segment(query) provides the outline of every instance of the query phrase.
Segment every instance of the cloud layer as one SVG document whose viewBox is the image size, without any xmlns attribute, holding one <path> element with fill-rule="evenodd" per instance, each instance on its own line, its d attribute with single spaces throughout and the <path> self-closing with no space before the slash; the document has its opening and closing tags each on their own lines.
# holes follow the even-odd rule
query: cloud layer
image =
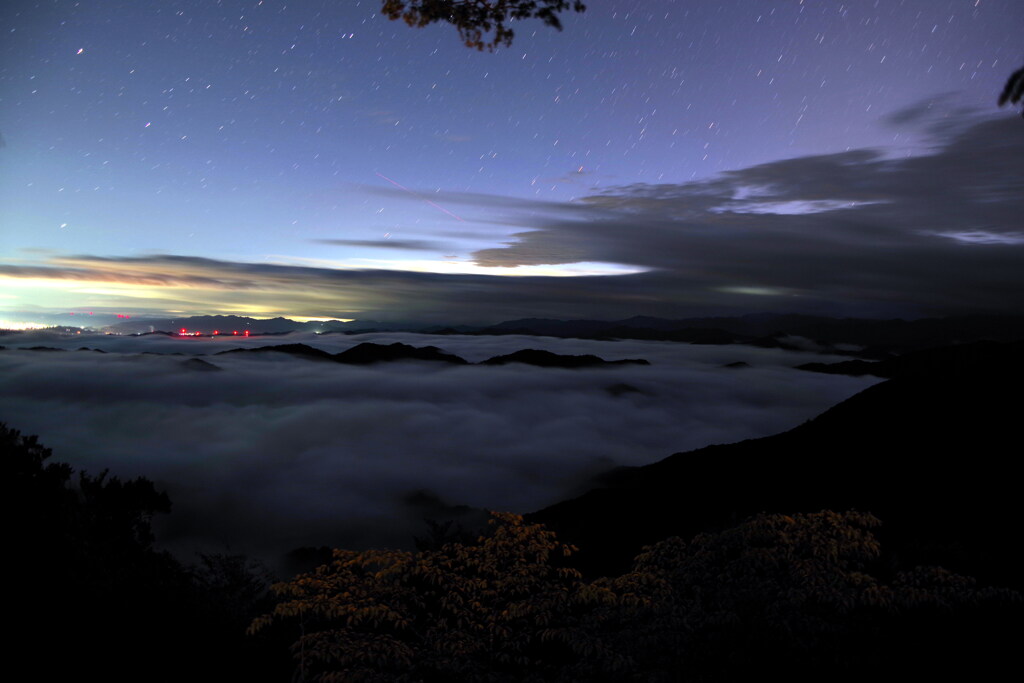
<svg viewBox="0 0 1024 683">
<path fill-rule="evenodd" d="M 175 255 L 105 258 L 92 255 L 54 257 L 47 261 L 0 264 L 0 275 L 10 283 L 34 282 L 82 293 L 92 306 L 154 312 L 229 313 L 476 323 L 531 316 L 620 318 L 640 314 L 670 317 L 770 310 L 870 316 L 918 316 L 989 312 L 1021 313 L 1024 300 L 1024 238 L 1018 218 L 1024 213 L 1024 127 L 1017 118 L 977 119 L 960 113 L 932 126 L 934 147 L 929 155 L 895 157 L 868 150 L 794 158 L 730 172 L 700 183 L 620 186 L 567 204 L 457 193 L 433 193 L 434 198 L 478 215 L 475 220 L 518 230 L 504 244 L 472 253 L 478 266 L 508 268 L 554 264 L 623 264 L 641 272 L 619 275 L 556 277 L 433 273 L 239 262 Z M 431 240 L 327 241 L 336 245 L 364 245 L 419 252 L 444 246 Z M 917 120 L 924 114 L 911 112 L 893 121 Z"/>
<path fill-rule="evenodd" d="M 894 158 L 866 150 L 790 159 L 726 173 L 710 181 L 681 185 L 639 185 L 614 189 L 581 200 L 585 207 L 579 218 L 558 220 L 517 235 L 514 244 L 475 252 L 477 262 L 496 266 L 589 260 L 632 264 L 657 270 L 667 292 L 678 292 L 678 299 L 736 305 L 727 294 L 749 294 L 751 306 L 760 308 L 753 298 L 760 295 L 774 307 L 836 304 L 839 308 L 931 314 L 1019 310 L 1024 282 L 1024 254 L 1019 219 L 1024 210 L 1024 127 L 1015 119 L 977 121 L 935 132 L 942 137 L 932 155 Z"/>
<path fill-rule="evenodd" d="M 19 344 L 103 348 L 110 353 L 87 351 L 48 352 L 10 349 L 0 352 L 0 419 L 26 433 L 37 433 L 58 459 L 93 472 L 108 468 L 121 477 L 147 476 L 168 489 L 176 508 L 161 536 L 178 550 L 231 548 L 267 557 L 301 544 L 367 545 L 407 543 L 430 509 L 410 503 L 410 495 L 423 490 L 449 503 L 526 512 L 578 492 L 592 475 L 618 464 L 646 464 L 680 450 L 765 435 L 793 427 L 875 381 L 808 373 L 790 368 L 809 359 L 805 354 L 743 347 L 706 347 L 657 342 L 607 342 L 528 337 L 475 337 L 380 334 L 351 337 L 336 335 L 238 340 L 77 336 L 71 340 L 25 336 Z M 355 367 L 301 360 L 278 354 L 203 356 L 223 371 L 199 372 L 183 362 L 193 354 L 295 340 L 335 353 L 363 341 L 432 344 L 473 361 L 529 347 L 574 354 L 592 353 L 610 360 L 641 356 L 653 364 L 567 371 L 516 365 L 497 367 L 440 367 L 419 363 Z M 721 366 L 738 360 L 753 367 L 734 371 Z"/>
</svg>

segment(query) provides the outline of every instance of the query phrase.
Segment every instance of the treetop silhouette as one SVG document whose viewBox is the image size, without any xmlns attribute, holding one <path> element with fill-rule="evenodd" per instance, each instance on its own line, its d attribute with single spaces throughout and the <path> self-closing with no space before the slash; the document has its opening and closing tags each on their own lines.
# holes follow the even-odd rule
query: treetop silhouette
<svg viewBox="0 0 1024 683">
<path fill-rule="evenodd" d="M 293 649 L 301 680 L 361 682 L 560 683 L 583 681 L 663 680 L 716 681 L 749 680 L 766 668 L 787 671 L 789 680 L 861 680 L 891 658 L 916 665 L 955 643 L 972 663 L 976 652 L 987 651 L 998 621 L 1021 613 L 1021 596 L 1012 591 L 979 587 L 971 580 L 934 567 L 894 573 L 879 562 L 880 547 L 874 533 L 880 521 L 866 513 L 825 511 L 811 514 L 762 514 L 724 531 L 697 535 L 688 542 L 673 536 L 645 549 L 626 574 L 587 581 L 564 559 L 576 550 L 559 542 L 553 532 L 510 513 L 493 513 L 490 530 L 473 542 L 444 544 L 440 549 L 416 552 L 334 550 L 332 562 L 273 587 L 281 601 L 272 612 L 253 620 L 250 634 L 282 622 L 299 627 Z"/>
<path fill-rule="evenodd" d="M 1015 104 L 1021 103 L 1024 98 L 1024 66 L 1013 73 L 1009 78 L 999 98 L 998 103 L 1001 108 L 1008 103 Z M 1022 109 L 1022 117 L 1024 117 L 1024 109 Z"/>
<path fill-rule="evenodd" d="M 576 12 L 582 12 L 587 8 L 581 0 L 383 0 L 382 13 L 392 20 L 402 19 L 410 26 L 420 28 L 436 22 L 446 22 L 455 26 L 466 46 L 480 50 L 494 51 L 499 45 L 510 46 L 515 33 L 510 25 L 513 21 L 535 18 L 558 30 L 563 28 L 557 13 L 571 9 Z"/>
</svg>

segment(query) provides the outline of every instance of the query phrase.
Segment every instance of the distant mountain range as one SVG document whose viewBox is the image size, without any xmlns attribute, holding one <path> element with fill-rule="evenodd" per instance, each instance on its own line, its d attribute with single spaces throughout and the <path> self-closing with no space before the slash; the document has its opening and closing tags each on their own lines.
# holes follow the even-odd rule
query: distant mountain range
<svg viewBox="0 0 1024 683">
<path fill-rule="evenodd" d="M 313 360 L 322 360 L 346 364 L 367 364 L 405 360 L 435 361 L 451 364 L 464 365 L 468 363 L 465 359 L 445 352 L 433 346 L 417 347 L 400 343 L 385 345 L 370 343 L 362 343 L 335 355 L 304 344 L 291 344 L 246 348 L 237 348 L 219 352 L 217 356 L 231 354 L 264 355 L 271 353 L 281 353 Z"/>
<path fill-rule="evenodd" d="M 504 335 L 513 334 L 591 339 L 638 339 L 674 341 L 701 344 L 745 344 L 765 347 L 831 352 L 878 360 L 909 351 L 982 340 L 1001 341 L 1024 340 L 1024 316 L 970 316 L 911 320 L 841 319 L 793 314 L 754 314 L 738 317 L 711 317 L 674 320 L 640 316 L 614 321 L 584 320 L 520 319 L 487 326 L 456 326 L 374 321 L 337 321 L 299 322 L 285 318 L 257 319 L 235 316 L 200 316 L 174 319 L 132 320 L 108 327 L 107 331 L 124 334 L 154 332 L 177 333 L 182 329 L 208 334 L 248 333 L 255 335 L 280 334 L 297 331 L 352 334 L 387 331 L 402 331 L 437 334 Z"/>
<path fill-rule="evenodd" d="M 417 347 L 401 343 L 386 345 L 365 342 L 337 354 L 332 354 L 304 344 L 290 344 L 248 348 L 236 348 L 220 352 L 215 355 L 236 354 L 254 354 L 281 353 L 313 360 L 322 360 L 346 364 L 368 364 L 406 360 L 430 361 L 458 365 L 469 365 L 468 361 L 456 355 L 445 352 L 433 346 Z M 649 365 L 648 361 L 641 359 L 629 359 L 608 361 L 592 355 L 567 355 L 532 349 L 525 349 L 510 354 L 493 357 L 480 363 L 480 365 L 502 365 L 510 363 L 519 363 L 544 367 L 575 368 L 627 364 Z"/>
<path fill-rule="evenodd" d="M 238 347 L 218 352 L 214 356 L 237 355 L 265 356 L 271 354 L 283 354 L 307 360 L 332 362 L 344 364 L 359 365 L 411 360 L 443 363 L 453 365 L 471 365 L 468 361 L 459 356 L 445 352 L 434 346 L 416 347 L 398 342 L 387 345 L 364 342 L 342 352 L 333 354 L 305 344 L 297 343 L 244 348 Z M 629 364 L 650 365 L 649 361 L 642 359 L 625 359 L 609 361 L 593 355 L 556 354 L 545 350 L 524 349 L 510 354 L 498 356 L 482 361 L 476 365 L 501 365 L 516 363 L 552 368 L 579 368 Z M 195 357 L 183 362 L 183 366 L 191 370 L 216 371 L 222 368 L 202 359 Z M 33 346 L 21 350 L 41 352 L 67 352 L 64 348 Z M 99 349 L 80 347 L 78 351 L 107 353 Z M 167 355 L 146 351 L 143 355 Z M 0 346 L 0 352 L 7 348 Z"/>
</svg>

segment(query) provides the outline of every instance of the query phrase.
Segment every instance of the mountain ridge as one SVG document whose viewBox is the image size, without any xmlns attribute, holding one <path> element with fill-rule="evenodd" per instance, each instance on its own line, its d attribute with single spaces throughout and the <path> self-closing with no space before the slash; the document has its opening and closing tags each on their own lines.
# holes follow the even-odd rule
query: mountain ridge
<svg viewBox="0 0 1024 683">
<path fill-rule="evenodd" d="M 982 340 L 1003 341 L 1024 340 L 1024 316 L 975 315 L 911 320 L 842 318 L 793 314 L 760 313 L 742 316 L 669 319 L 640 316 L 619 320 L 570 320 L 531 318 L 506 321 L 491 325 L 454 325 L 372 321 L 325 321 L 299 322 L 285 318 L 262 320 L 237 316 L 199 316 L 175 319 L 133 320 L 105 328 L 116 333 L 143 333 L 150 331 L 198 330 L 205 333 L 248 330 L 252 334 L 281 334 L 295 331 L 350 334 L 403 331 L 430 334 L 502 335 L 515 334 L 590 339 L 634 339 L 672 341 L 701 344 L 747 344 L 769 348 L 822 351 L 880 361 L 905 352 Z"/>
<path fill-rule="evenodd" d="M 888 559 L 903 564 L 935 564 L 985 580 L 1019 587 L 1023 585 L 1010 533 L 1024 521 L 1024 513 L 1015 502 L 1020 492 L 1015 478 L 1004 474 L 1019 457 L 1009 445 L 1017 443 L 1017 409 L 1005 397 L 1014 395 L 1024 375 L 1019 363 L 1013 363 L 1020 345 L 995 345 L 983 356 L 966 349 L 963 362 L 950 364 L 945 373 L 907 374 L 870 387 L 805 423 L 781 434 L 674 454 L 648 466 L 612 470 L 589 492 L 529 514 L 530 521 L 546 523 L 566 542 L 580 546 L 579 566 L 596 573 L 620 571 L 643 545 L 671 536 L 689 537 L 698 532 L 720 529 L 759 512 L 787 513 L 853 509 L 874 513 L 884 521 L 883 533 L 895 540 L 901 557 Z"/>
</svg>

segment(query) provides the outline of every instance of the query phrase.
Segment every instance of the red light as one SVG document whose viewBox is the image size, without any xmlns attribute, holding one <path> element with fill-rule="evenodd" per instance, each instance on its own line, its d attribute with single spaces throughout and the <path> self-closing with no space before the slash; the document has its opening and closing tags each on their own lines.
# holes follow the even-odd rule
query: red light
<svg viewBox="0 0 1024 683">
<path fill-rule="evenodd" d="M 183 335 L 186 334 L 186 328 L 181 328 L 180 333 L 181 334 Z"/>
<path fill-rule="evenodd" d="M 214 336 L 219 335 L 219 330 L 214 330 L 213 333 Z"/>
<path fill-rule="evenodd" d="M 244 336 L 247 337 L 248 337 L 250 333 L 249 330 L 247 330 L 244 332 Z"/>
<path fill-rule="evenodd" d="M 239 334 L 237 330 L 235 330 L 234 332 L 233 330 L 233 335 L 237 335 Z"/>
</svg>

